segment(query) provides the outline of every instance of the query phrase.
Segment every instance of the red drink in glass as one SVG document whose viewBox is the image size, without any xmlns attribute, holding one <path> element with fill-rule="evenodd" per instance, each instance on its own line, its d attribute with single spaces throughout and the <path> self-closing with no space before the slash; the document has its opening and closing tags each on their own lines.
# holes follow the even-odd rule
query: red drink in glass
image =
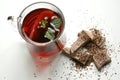
<svg viewBox="0 0 120 80">
<path fill-rule="evenodd" d="M 54 56 L 61 52 L 65 44 L 65 41 L 63 33 L 64 27 L 64 17 L 61 11 L 54 5 L 50 3 L 44 2 L 37 2 L 39 3 L 35 3 L 31 5 L 30 5 L 23 10 L 18 19 L 18 28 L 21 35 L 25 40 L 27 43 L 28 47 L 30 51 L 30 52 L 37 62 L 41 61 L 44 62 L 48 62 L 52 60 Z"/>
<path fill-rule="evenodd" d="M 44 36 L 48 28 L 50 28 L 54 30 L 55 32 L 55 38 L 57 38 L 60 34 L 63 29 L 63 23 L 61 23 L 58 29 L 60 31 L 55 31 L 53 26 L 49 24 L 51 23 L 50 22 L 56 18 L 60 18 L 60 17 L 56 12 L 52 12 L 54 11 L 48 9 L 42 8 L 43 9 L 38 9 L 34 10 L 27 15 L 24 19 L 22 26 L 22 32 L 26 34 L 25 35 L 31 39 L 32 40 L 36 42 L 41 43 L 49 42 L 51 40 L 49 39 Z M 46 17 L 47 19 L 46 20 L 47 22 L 45 28 L 41 27 L 41 24 L 40 23 L 43 19 L 44 21 Z"/>
</svg>

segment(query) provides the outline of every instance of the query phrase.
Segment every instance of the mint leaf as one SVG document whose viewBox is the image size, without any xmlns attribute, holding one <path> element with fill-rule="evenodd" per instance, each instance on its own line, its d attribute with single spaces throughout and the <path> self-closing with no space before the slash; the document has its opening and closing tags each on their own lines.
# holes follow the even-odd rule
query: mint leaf
<svg viewBox="0 0 120 80">
<path fill-rule="evenodd" d="M 53 31 L 52 32 L 50 28 L 49 27 L 45 34 L 45 37 L 49 39 L 49 40 L 53 40 L 55 37 L 55 35 Z"/>
<path fill-rule="evenodd" d="M 41 27 L 45 28 L 47 23 L 46 20 L 41 20 L 40 25 L 41 23 Z"/>
<path fill-rule="evenodd" d="M 60 18 L 57 18 L 53 19 L 51 23 L 56 26 L 54 27 L 58 29 L 59 28 L 61 23 L 61 19 Z"/>
</svg>

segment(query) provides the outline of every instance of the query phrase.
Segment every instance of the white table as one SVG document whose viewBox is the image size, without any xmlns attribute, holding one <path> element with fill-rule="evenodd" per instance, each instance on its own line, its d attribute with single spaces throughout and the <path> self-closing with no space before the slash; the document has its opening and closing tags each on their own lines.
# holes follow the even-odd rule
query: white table
<svg viewBox="0 0 120 80">
<path fill-rule="evenodd" d="M 37 70 L 27 48 L 24 41 L 19 34 L 13 27 L 12 25 L 8 23 L 7 18 L 8 16 L 12 15 L 16 17 L 17 17 L 22 10 L 28 5 L 34 2 L 37 2 L 41 0 L 1 0 L 0 3 L 0 80 L 98 80 L 99 78 L 102 80 L 119 80 L 120 78 L 120 4 L 120 0 L 70 0 L 56 0 L 58 1 L 54 0 L 49 1 L 50 0 L 45 0 L 43 1 L 48 1 L 52 3 L 59 7 L 62 11 L 65 17 L 66 23 L 65 30 L 67 37 L 68 42 L 66 46 L 67 46 L 72 43 L 76 39 L 77 35 L 77 33 L 83 29 L 87 29 L 97 25 L 99 29 L 103 29 L 103 33 L 105 33 L 107 41 L 106 43 L 108 44 L 109 48 L 113 50 L 110 54 L 112 61 L 111 63 L 103 68 L 101 72 L 99 72 L 96 68 L 94 64 L 90 64 L 93 65 L 81 70 L 74 68 L 76 67 L 71 67 L 73 62 L 68 58 L 62 54 L 58 56 L 57 57 L 49 66 L 42 70 L 41 69 Z"/>
</svg>

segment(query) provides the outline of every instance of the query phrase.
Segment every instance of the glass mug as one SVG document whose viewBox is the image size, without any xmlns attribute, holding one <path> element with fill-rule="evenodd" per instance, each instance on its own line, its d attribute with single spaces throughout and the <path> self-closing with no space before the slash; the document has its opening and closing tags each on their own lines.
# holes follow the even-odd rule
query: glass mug
<svg viewBox="0 0 120 80">
<path fill-rule="evenodd" d="M 66 41 L 64 31 L 65 25 L 65 21 L 64 16 L 60 9 L 54 5 L 50 3 L 46 2 L 37 2 L 32 4 L 31 4 L 28 6 L 22 11 L 17 19 L 17 24 L 18 30 L 23 39 L 26 41 L 27 45 L 28 48 L 31 54 L 35 61 L 39 63 L 42 62 L 50 62 L 57 54 L 61 53 L 62 50 L 65 45 Z M 47 32 L 47 31 L 51 30 L 53 32 L 51 35 L 51 32 Z M 55 25 L 56 24 L 59 28 L 55 28 Z M 51 24 L 51 22 L 55 23 L 55 24 Z M 44 34 L 45 36 L 41 35 Z M 44 32 L 45 30 L 46 32 Z M 54 35 L 52 34 L 54 33 Z M 47 36 L 47 40 L 46 38 Z M 41 31 L 38 31 L 39 30 Z M 48 33 L 50 34 L 47 34 Z"/>
</svg>

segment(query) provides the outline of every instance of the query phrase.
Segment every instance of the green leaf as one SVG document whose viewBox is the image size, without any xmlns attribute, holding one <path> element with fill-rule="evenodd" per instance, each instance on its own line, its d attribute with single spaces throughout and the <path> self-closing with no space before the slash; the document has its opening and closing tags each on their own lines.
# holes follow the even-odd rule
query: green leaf
<svg viewBox="0 0 120 80">
<path fill-rule="evenodd" d="M 61 23 L 61 19 L 60 18 L 56 18 L 52 20 L 52 24 L 54 24 L 57 29 L 59 28 Z"/>
<path fill-rule="evenodd" d="M 46 20 L 43 20 L 40 22 L 42 27 L 45 28 L 47 23 Z"/>
<path fill-rule="evenodd" d="M 45 34 L 45 37 L 49 39 L 49 40 L 53 40 L 55 37 L 55 36 L 54 32 L 50 31 L 52 30 L 48 28 L 48 29 Z"/>
</svg>

